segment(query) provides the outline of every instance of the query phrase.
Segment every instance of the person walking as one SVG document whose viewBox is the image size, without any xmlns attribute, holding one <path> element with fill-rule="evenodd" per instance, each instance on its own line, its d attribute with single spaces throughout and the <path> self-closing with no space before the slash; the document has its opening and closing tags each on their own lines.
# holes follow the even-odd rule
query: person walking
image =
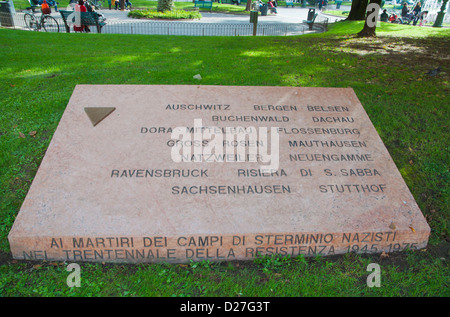
<svg viewBox="0 0 450 317">
<path fill-rule="evenodd" d="M 414 17 L 413 24 L 414 25 L 416 25 L 420 17 L 421 9 L 421 3 L 419 0 L 413 10 Z"/>
</svg>

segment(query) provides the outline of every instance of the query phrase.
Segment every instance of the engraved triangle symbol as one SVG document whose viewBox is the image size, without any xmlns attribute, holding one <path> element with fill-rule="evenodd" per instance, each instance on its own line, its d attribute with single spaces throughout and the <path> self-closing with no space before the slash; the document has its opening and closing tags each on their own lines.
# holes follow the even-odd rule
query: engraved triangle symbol
<svg viewBox="0 0 450 317">
<path fill-rule="evenodd" d="M 86 113 L 94 127 L 101 121 L 114 111 L 117 108 L 113 107 L 85 107 L 84 109 Z"/>
</svg>

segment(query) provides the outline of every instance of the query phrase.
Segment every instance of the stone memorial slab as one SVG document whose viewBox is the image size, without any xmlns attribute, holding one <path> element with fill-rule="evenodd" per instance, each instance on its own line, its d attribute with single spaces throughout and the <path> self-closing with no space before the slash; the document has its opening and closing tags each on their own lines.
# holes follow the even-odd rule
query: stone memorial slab
<svg viewBox="0 0 450 317">
<path fill-rule="evenodd" d="M 349 252 L 381 253 L 423 248 L 427 245 L 430 229 L 409 190 L 353 90 L 348 88 L 188 86 L 152 86 L 78 85 L 74 91 L 9 235 L 12 254 L 15 259 L 114 262 L 183 262 L 206 260 L 251 260 L 260 255 L 331 255 Z"/>
</svg>

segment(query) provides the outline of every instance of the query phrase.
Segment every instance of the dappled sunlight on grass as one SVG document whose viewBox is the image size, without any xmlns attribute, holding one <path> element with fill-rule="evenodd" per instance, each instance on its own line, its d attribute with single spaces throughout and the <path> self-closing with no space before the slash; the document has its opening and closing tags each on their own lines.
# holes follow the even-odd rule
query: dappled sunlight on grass
<svg viewBox="0 0 450 317">
<path fill-rule="evenodd" d="M 385 22 L 377 22 L 376 34 L 379 36 L 392 37 L 403 37 L 418 38 L 440 36 L 450 36 L 450 28 L 440 28 L 424 27 L 402 24 L 397 24 Z M 339 22 L 329 25 L 329 32 L 323 36 L 334 35 L 342 35 L 346 37 L 356 34 L 363 29 L 364 21 L 356 21 L 354 22 Z"/>
<path fill-rule="evenodd" d="M 380 22 L 377 26 L 377 35 L 382 36 L 395 36 L 393 37 L 405 36 L 417 38 L 420 38 L 434 36 L 450 36 L 450 29 L 446 28 L 442 28 L 422 27 L 404 24 L 396 24 L 384 22 Z"/>
<path fill-rule="evenodd" d="M 46 67 L 34 67 L 29 69 L 25 69 L 21 71 L 10 74 L 5 74 L 5 76 L 10 76 L 13 78 L 17 77 L 18 78 L 33 78 L 38 77 L 53 76 L 57 73 L 61 72 L 61 68 L 59 67 L 54 67 L 50 68 Z"/>
<path fill-rule="evenodd" d="M 177 47 L 174 47 L 169 50 L 171 54 L 172 53 L 179 53 L 181 52 L 181 48 Z"/>
<path fill-rule="evenodd" d="M 335 49 L 337 51 L 352 53 L 363 56 L 366 55 L 388 55 L 394 53 L 401 53 L 405 54 L 412 53 L 426 53 L 425 48 L 419 46 L 414 43 L 405 43 L 400 40 L 393 42 L 392 41 L 386 42 L 385 38 L 366 38 L 358 39 L 354 38 L 342 42 L 341 46 L 336 46 Z"/>
<path fill-rule="evenodd" d="M 11 76 L 12 72 L 13 74 L 13 69 L 10 67 L 4 67 L 0 69 L 0 77 L 7 77 Z"/>
<path fill-rule="evenodd" d="M 240 53 L 241 56 L 256 57 L 265 57 L 263 58 L 273 57 L 274 55 L 274 53 L 273 52 L 261 51 L 251 50 L 247 50 L 249 51 L 244 51 Z"/>
</svg>

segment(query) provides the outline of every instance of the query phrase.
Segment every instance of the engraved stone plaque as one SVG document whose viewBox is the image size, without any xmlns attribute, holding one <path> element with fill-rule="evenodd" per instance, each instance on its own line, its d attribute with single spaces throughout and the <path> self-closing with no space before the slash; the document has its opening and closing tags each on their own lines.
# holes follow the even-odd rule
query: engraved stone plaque
<svg viewBox="0 0 450 317">
<path fill-rule="evenodd" d="M 427 244 L 430 229 L 403 179 L 353 90 L 344 88 L 252 87 L 215 86 L 78 85 L 74 91 L 9 235 L 12 254 L 15 259 L 114 262 L 183 262 L 207 260 L 253 260 L 257 255 L 323 256 L 353 252 L 378 253 L 424 248 Z"/>
</svg>

